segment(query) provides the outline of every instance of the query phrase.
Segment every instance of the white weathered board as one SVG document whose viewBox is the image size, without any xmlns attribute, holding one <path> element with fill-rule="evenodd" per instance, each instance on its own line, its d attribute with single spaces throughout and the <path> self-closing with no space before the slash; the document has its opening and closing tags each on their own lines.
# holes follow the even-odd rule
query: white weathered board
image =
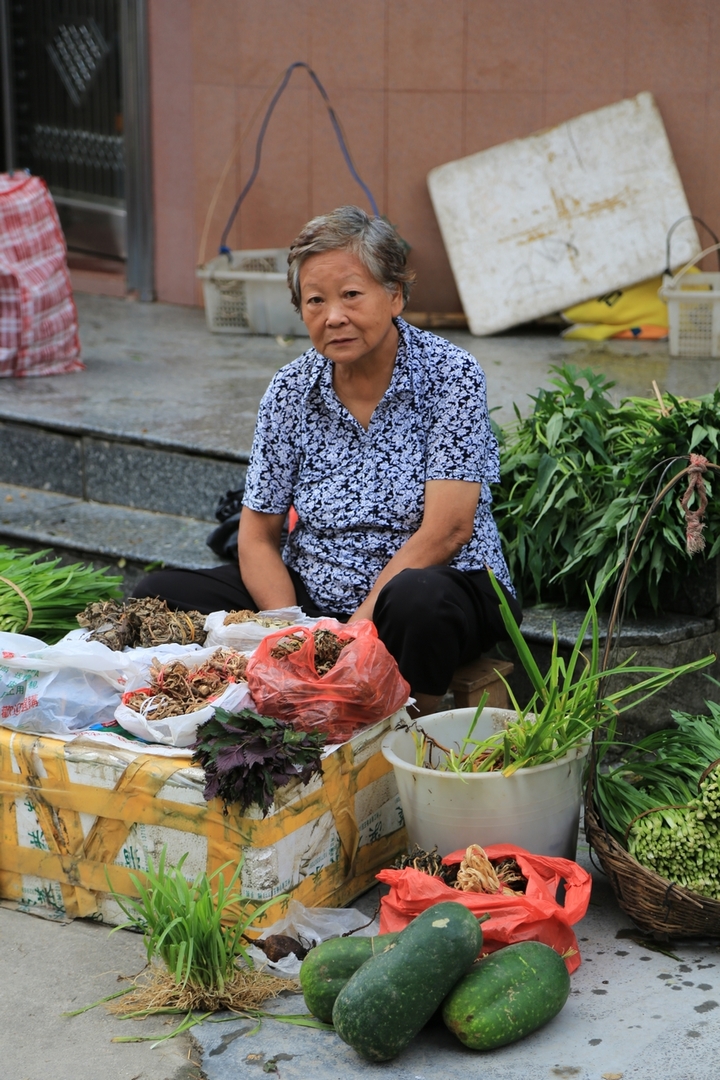
<svg viewBox="0 0 720 1080">
<path fill-rule="evenodd" d="M 666 235 L 671 225 L 690 211 L 659 111 L 650 93 L 642 93 L 523 139 L 515 140 L 433 169 L 428 176 L 429 190 L 471 332 L 480 335 L 492 333 L 660 274 L 665 268 Z M 673 264 L 678 267 L 700 251 L 696 232 L 690 221 L 677 230 L 673 239 Z"/>
</svg>

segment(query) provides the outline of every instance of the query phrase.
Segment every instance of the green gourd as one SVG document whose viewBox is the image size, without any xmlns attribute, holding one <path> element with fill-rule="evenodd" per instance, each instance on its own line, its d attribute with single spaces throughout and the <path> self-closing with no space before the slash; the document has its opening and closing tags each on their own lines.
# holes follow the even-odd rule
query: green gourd
<svg viewBox="0 0 720 1080">
<path fill-rule="evenodd" d="M 357 969 L 374 956 L 388 948 L 397 940 L 398 932 L 374 937 L 358 937 L 336 938 L 323 942 L 309 951 L 302 965 L 299 978 L 306 1005 L 311 1013 L 319 1019 L 328 1023 L 332 1022 L 332 1011 L 337 996 Z"/>
<path fill-rule="evenodd" d="M 472 1049 L 488 1050 L 515 1042 L 543 1025 L 560 1012 L 570 992 L 570 979 L 564 960 L 555 950 L 540 942 L 526 941 L 507 946 L 480 961 L 457 984 L 445 1000 L 442 1011 L 445 1024 L 463 1044 Z"/>
<path fill-rule="evenodd" d="M 478 919 L 459 902 L 450 901 L 433 905 L 411 922 L 399 935 L 395 943 L 387 950 L 369 960 L 354 973 L 337 997 L 333 1010 L 333 1022 L 340 1037 L 367 1060 L 375 1062 L 390 1060 L 402 1051 L 426 1023 L 455 984 L 465 975 L 482 948 L 482 933 Z"/>
</svg>

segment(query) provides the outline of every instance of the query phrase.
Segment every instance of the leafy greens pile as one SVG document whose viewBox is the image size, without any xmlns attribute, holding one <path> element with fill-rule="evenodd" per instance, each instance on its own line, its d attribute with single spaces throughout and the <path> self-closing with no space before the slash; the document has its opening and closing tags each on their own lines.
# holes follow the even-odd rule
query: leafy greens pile
<svg viewBox="0 0 720 1080">
<path fill-rule="evenodd" d="M 276 790 L 296 778 L 305 783 L 321 769 L 321 754 L 326 738 L 325 734 L 296 731 L 289 723 L 258 714 L 248 709 L 232 714 L 218 707 L 213 718 L 199 726 L 192 760 L 205 768 L 206 780 L 204 794 L 205 800 L 221 797 L 226 814 L 229 805 L 238 804 L 242 813 L 255 803 L 262 808 L 264 816 L 272 804 Z"/>
<path fill-rule="evenodd" d="M 518 421 L 501 433 L 501 485 L 494 489 L 495 512 L 511 574 L 523 606 L 551 602 L 585 607 L 585 582 L 596 595 L 604 583 L 611 584 L 624 560 L 626 535 L 630 540 L 651 502 L 668 459 L 695 451 L 718 463 L 720 431 L 720 389 L 699 399 L 680 399 L 666 393 L 662 399 L 627 398 L 616 406 L 608 395 L 613 384 L 600 374 L 567 365 L 553 369 L 552 386 L 538 391 L 532 415 Z M 682 579 L 698 571 L 720 551 L 720 505 L 712 498 L 713 474 L 704 474 L 709 503 L 705 519 L 706 555 L 690 559 L 685 550 L 685 522 L 680 505 L 684 484 L 670 492 L 656 511 L 633 562 L 627 596 L 631 609 L 641 597 L 657 609 L 674 596 Z M 667 481 L 688 463 L 682 460 L 669 467 Z"/>
<path fill-rule="evenodd" d="M 91 603 L 120 597 L 122 577 L 108 575 L 106 567 L 99 570 L 82 563 L 62 566 L 60 558 L 46 558 L 52 552 L 45 550 L 36 552 L 0 546 L 0 630 L 15 633 L 28 633 L 50 644 L 55 643 L 69 631 L 77 628 L 76 613 Z"/>
</svg>

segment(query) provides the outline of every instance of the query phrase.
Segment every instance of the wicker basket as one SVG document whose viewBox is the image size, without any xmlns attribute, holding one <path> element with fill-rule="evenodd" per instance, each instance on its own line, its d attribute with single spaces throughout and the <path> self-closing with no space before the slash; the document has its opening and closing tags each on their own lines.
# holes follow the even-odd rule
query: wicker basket
<svg viewBox="0 0 720 1080">
<path fill-rule="evenodd" d="M 659 940 L 674 938 L 720 937 L 720 902 L 702 896 L 690 890 L 670 882 L 642 865 L 622 847 L 606 830 L 600 822 L 594 802 L 594 772 L 591 763 L 591 774 L 586 788 L 585 807 L 585 831 L 589 845 L 596 853 L 604 871 L 608 877 L 620 907 L 642 931 Z"/>
<path fill-rule="evenodd" d="M 620 907 L 642 931 L 660 940 L 672 938 L 720 937 L 720 903 L 667 880 L 641 864 L 608 833 L 595 806 L 595 783 L 597 760 L 593 744 L 585 793 L 585 833 L 590 847 L 594 849 L 610 882 Z M 714 473 L 720 473 L 720 466 L 689 454 L 689 465 L 678 473 L 657 492 L 638 529 L 625 561 L 617 587 L 608 623 L 602 669 L 606 670 L 613 643 L 613 635 L 628 579 L 631 561 L 653 514 L 666 495 L 685 477 L 690 481 L 709 469 Z M 690 552 L 690 527 L 688 518 L 688 548 Z M 684 454 L 673 461 L 685 459 Z"/>
</svg>

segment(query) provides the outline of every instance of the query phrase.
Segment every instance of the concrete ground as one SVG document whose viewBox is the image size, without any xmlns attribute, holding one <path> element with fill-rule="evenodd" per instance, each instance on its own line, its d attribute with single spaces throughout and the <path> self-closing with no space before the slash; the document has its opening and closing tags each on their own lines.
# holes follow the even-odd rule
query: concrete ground
<svg viewBox="0 0 720 1080">
<path fill-rule="evenodd" d="M 549 1026 L 518 1044 L 483 1056 L 464 1051 L 442 1028 L 429 1028 L 396 1062 L 378 1067 L 362 1063 L 335 1035 L 266 1021 L 255 1035 L 245 1021 L 202 1025 L 187 1035 L 152 1049 L 152 1043 L 111 1043 L 112 1036 L 168 1031 L 164 1018 L 139 1023 L 118 1021 L 100 1008 L 71 1019 L 61 1014 L 111 993 L 145 963 L 141 939 L 124 931 L 109 937 L 107 928 L 93 923 L 53 924 L 0 907 L 0 1080 L 253 1080 L 268 1072 L 287 1080 L 346 1080 L 374 1075 L 420 1080 L 482 1077 L 487 1080 L 529 1080 L 560 1077 L 602 1080 L 717 1080 L 720 1049 L 718 1021 L 720 954 L 717 943 L 672 943 L 669 956 L 619 932 L 633 932 L 630 920 L 620 912 L 603 875 L 596 875 L 591 909 L 577 929 L 583 959 L 567 1007 Z M 209 335 L 201 311 L 80 295 L 78 299 L 86 371 L 66 378 L 0 380 L 0 405 L 19 416 L 75 430 L 126 433 L 179 447 L 244 456 L 250 448 L 256 406 L 273 372 L 304 349 L 307 342 Z M 720 379 L 720 361 L 670 360 L 666 345 L 629 342 L 589 346 L 548 337 L 506 336 L 486 340 L 453 331 L 446 336 L 474 352 L 487 373 L 490 405 L 500 423 L 512 419 L 514 401 L 524 413 L 532 406 L 528 396 L 547 383 L 550 366 L 568 360 L 617 380 L 615 395 L 650 393 L 654 379 L 662 390 L 689 396 L 711 391 Z M 303 999 L 290 997 L 278 1005 L 282 1012 L 304 1011 Z"/>
<path fill-rule="evenodd" d="M 273 373 L 307 348 L 309 340 L 210 334 L 202 310 L 159 304 L 143 305 L 122 300 L 79 294 L 77 298 L 86 371 L 67 376 L 0 380 L 0 411 L 28 422 L 48 422 L 57 428 L 142 437 L 170 447 L 191 448 L 198 452 L 246 455 L 250 449 L 258 403 Z M 489 405 L 497 422 L 506 423 L 514 418 L 513 403 L 525 414 L 533 407 L 529 396 L 548 383 L 550 368 L 567 360 L 579 368 L 589 367 L 616 382 L 614 397 L 651 394 L 654 379 L 661 390 L 692 397 L 711 391 L 720 381 L 720 360 L 670 359 L 666 343 L 628 341 L 593 344 L 570 342 L 549 335 L 476 338 L 466 332 L 448 331 L 442 334 L 474 354 L 487 374 Z"/>
<path fill-rule="evenodd" d="M 0 1024 L 2 1051 L 0 1078 L 10 1080 L 259 1080 L 265 1072 L 286 1080 L 457 1080 L 622 1080 L 717 1080 L 720 1055 L 720 945 L 704 941 L 675 942 L 652 947 L 619 909 L 606 878 L 596 870 L 589 913 L 575 928 L 583 962 L 572 978 L 571 996 L 561 1013 L 544 1028 L 514 1045 L 484 1054 L 467 1051 L 440 1025 L 429 1025 L 395 1061 L 377 1066 L 364 1062 L 334 1034 L 265 1019 L 257 1032 L 254 1022 L 218 1015 L 219 1023 L 204 1022 L 183 1035 L 153 1048 L 153 1042 L 112 1043 L 113 1036 L 162 1034 L 177 1023 L 178 1017 L 158 1017 L 141 1022 L 117 1020 L 100 1007 L 71 1019 L 61 1015 L 116 991 L 145 964 L 141 938 L 126 931 L 110 934 L 107 927 L 83 920 L 63 926 L 0 908 Z M 282 1014 L 307 1012 L 301 995 L 284 995 L 268 1007 Z M 356 903 L 371 915 L 376 907 L 377 889 Z M 587 849 L 580 848 L 579 862 L 591 869 Z"/>
</svg>

